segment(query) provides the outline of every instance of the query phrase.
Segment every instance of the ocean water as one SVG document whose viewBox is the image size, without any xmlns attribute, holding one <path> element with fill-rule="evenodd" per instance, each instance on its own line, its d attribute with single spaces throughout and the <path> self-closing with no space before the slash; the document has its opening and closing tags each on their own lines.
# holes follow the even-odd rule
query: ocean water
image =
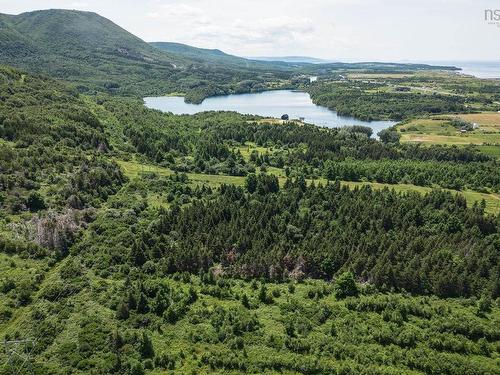
<svg viewBox="0 0 500 375">
<path fill-rule="evenodd" d="M 425 63 L 436 65 L 440 65 L 455 66 L 463 69 L 459 72 L 461 73 L 474 76 L 478 78 L 489 79 L 493 79 L 497 78 L 500 79 L 500 60 L 498 61 L 426 61 Z"/>
</svg>

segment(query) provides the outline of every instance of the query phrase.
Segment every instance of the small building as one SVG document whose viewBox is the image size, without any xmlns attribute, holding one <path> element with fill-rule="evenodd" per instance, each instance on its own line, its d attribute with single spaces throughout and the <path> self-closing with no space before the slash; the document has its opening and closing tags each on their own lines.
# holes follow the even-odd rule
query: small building
<svg viewBox="0 0 500 375">
<path fill-rule="evenodd" d="M 467 128 L 468 127 L 462 127 L 460 130 L 461 133 L 466 133 L 468 131 Z"/>
<path fill-rule="evenodd" d="M 395 91 L 402 92 L 407 92 L 411 91 L 410 87 L 404 86 L 398 86 L 394 88 Z"/>
<path fill-rule="evenodd" d="M 478 129 L 479 128 L 479 124 L 477 123 L 473 123 L 472 127 L 474 128 L 472 129 Z"/>
<path fill-rule="evenodd" d="M 288 121 L 289 119 L 289 118 L 288 114 L 284 114 L 281 116 L 281 120 L 283 120 Z"/>
</svg>

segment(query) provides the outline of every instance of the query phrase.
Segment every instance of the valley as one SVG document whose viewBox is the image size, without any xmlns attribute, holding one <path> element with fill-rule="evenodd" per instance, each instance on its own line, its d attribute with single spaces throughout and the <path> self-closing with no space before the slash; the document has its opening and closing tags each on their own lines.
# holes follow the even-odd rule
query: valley
<svg viewBox="0 0 500 375">
<path fill-rule="evenodd" d="M 437 374 L 462 375 L 498 374 L 500 356 L 500 219 L 499 126 L 500 81 L 456 74 L 457 67 L 391 63 L 319 63 L 251 60 L 208 49 L 168 42 L 147 43 L 96 13 L 64 10 L 49 10 L 0 16 L 0 335 L 5 350 L 0 351 L 0 374 L 283 374 Z"/>
</svg>

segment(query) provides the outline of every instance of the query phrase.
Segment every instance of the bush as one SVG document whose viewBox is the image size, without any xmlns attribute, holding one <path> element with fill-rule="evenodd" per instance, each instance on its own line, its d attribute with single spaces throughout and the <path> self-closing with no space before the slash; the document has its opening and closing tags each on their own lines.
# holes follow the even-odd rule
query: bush
<svg viewBox="0 0 500 375">
<path fill-rule="evenodd" d="M 140 348 L 141 357 L 144 358 L 153 358 L 154 356 L 154 352 L 153 345 L 151 339 L 147 333 L 143 331 L 142 336 L 142 338 Z"/>
<path fill-rule="evenodd" d="M 27 208 L 32 212 L 36 212 L 45 209 L 46 207 L 45 203 L 41 195 L 37 192 L 32 192 L 28 197 L 26 203 Z"/>
<path fill-rule="evenodd" d="M 335 284 L 334 293 L 335 291 L 335 297 L 339 299 L 345 298 L 349 296 L 357 296 L 359 292 L 353 273 L 349 272 L 345 272 L 336 279 Z"/>
</svg>

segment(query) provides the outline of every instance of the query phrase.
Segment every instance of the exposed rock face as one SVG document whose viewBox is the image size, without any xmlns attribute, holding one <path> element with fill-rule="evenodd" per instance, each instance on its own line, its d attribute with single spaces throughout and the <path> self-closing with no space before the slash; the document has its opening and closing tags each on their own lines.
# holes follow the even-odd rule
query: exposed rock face
<svg viewBox="0 0 500 375">
<path fill-rule="evenodd" d="M 44 217 L 35 217 L 32 219 L 34 242 L 44 247 L 65 252 L 69 246 L 73 241 L 75 235 L 80 226 L 74 210 L 70 210 L 63 214 L 59 214 L 50 213 Z"/>
<path fill-rule="evenodd" d="M 299 256 L 298 259 L 294 260 L 287 254 L 283 259 L 283 263 L 285 267 L 285 276 L 290 278 L 294 280 L 302 280 L 305 276 L 306 263 L 302 256 Z"/>
<path fill-rule="evenodd" d="M 107 146 L 104 142 L 100 142 L 98 146 L 97 151 L 102 154 L 105 153 L 107 153 L 109 151 Z"/>
<path fill-rule="evenodd" d="M 302 280 L 305 276 L 304 267 L 305 269 L 303 259 L 301 263 L 300 261 L 295 268 L 290 272 L 289 277 L 294 280 Z"/>
<path fill-rule="evenodd" d="M 22 224 L 17 224 L 13 225 L 13 229 L 20 237 L 37 244 L 45 248 L 58 251 L 60 253 L 66 253 L 68 249 L 74 241 L 77 234 L 80 229 L 86 226 L 88 222 L 92 221 L 93 210 L 79 210 L 69 209 L 62 213 L 48 212 L 42 215 L 36 215 L 30 220 Z"/>
</svg>

